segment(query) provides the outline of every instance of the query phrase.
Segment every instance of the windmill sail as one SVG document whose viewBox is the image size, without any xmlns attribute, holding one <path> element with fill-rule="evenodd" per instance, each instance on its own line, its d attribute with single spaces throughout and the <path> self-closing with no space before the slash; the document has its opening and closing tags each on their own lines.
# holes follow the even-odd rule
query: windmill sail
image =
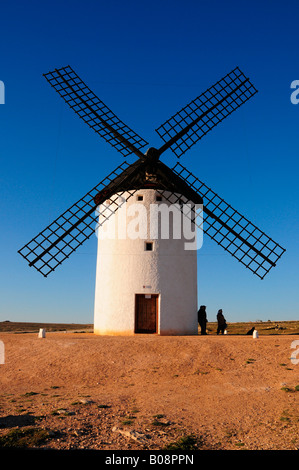
<svg viewBox="0 0 299 470">
<path fill-rule="evenodd" d="M 178 163 L 171 169 L 179 176 L 186 181 L 190 187 L 203 198 L 203 210 L 205 214 L 203 225 L 204 232 L 213 240 L 259 277 L 263 279 L 270 270 L 274 266 L 286 250 L 282 247 L 226 202 L 182 165 Z"/>
<path fill-rule="evenodd" d="M 124 162 L 120 165 L 104 179 L 62 214 L 47 227 L 28 243 L 19 250 L 19 253 L 26 259 L 30 266 L 33 266 L 46 277 L 49 273 L 53 271 L 80 246 L 95 233 L 98 216 L 96 209 L 99 203 L 104 201 L 112 194 L 117 192 L 117 187 L 133 174 L 137 172 L 136 167 L 143 162 L 139 161 L 137 165 Z M 102 224 L 119 208 L 119 204 L 116 200 L 112 206 L 107 205 L 101 213 Z M 126 197 L 127 200 L 136 192 L 133 190 Z M 102 200 L 99 199 L 99 194 L 102 194 Z M 98 201 L 94 202 L 97 196 Z"/>
<path fill-rule="evenodd" d="M 149 144 L 124 123 L 101 101 L 79 77 L 70 66 L 66 66 L 43 75 L 60 96 L 61 96 L 71 109 L 97 133 L 120 152 L 125 156 L 134 153 L 143 159 L 143 154 L 140 149 Z"/>
<path fill-rule="evenodd" d="M 253 96 L 257 91 L 250 81 L 237 66 L 236 68 L 183 108 L 158 128 L 157 127 L 156 131 L 165 143 L 160 150 L 160 154 L 164 152 L 169 147 L 178 158 L 182 155 L 217 125 Z"/>
</svg>

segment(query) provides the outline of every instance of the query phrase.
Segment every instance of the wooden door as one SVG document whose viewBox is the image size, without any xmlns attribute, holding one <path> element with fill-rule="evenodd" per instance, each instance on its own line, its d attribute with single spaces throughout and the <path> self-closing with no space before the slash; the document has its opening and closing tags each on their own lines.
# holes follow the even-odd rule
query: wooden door
<svg viewBox="0 0 299 470">
<path fill-rule="evenodd" d="M 157 331 L 158 295 L 156 294 L 136 294 L 135 307 L 135 333 L 156 333 Z"/>
</svg>

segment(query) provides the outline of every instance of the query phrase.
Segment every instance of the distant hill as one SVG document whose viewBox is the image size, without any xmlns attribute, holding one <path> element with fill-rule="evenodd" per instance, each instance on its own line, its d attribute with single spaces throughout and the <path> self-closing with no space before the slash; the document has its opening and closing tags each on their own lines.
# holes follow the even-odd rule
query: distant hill
<svg viewBox="0 0 299 470">
<path fill-rule="evenodd" d="M 293 335 L 299 335 L 299 321 L 269 321 L 265 322 L 257 321 L 255 322 L 238 322 L 228 323 L 227 332 L 232 335 L 241 335 L 245 334 L 254 327 L 258 332 L 259 335 L 278 335 L 282 334 Z M 207 330 L 208 334 L 216 334 L 217 328 L 217 322 L 208 322 L 207 326 Z"/>
<path fill-rule="evenodd" d="M 45 328 L 47 332 L 64 331 L 72 331 L 76 330 L 81 331 L 93 331 L 93 324 L 89 324 L 57 323 L 48 323 L 26 322 L 13 322 L 8 320 L 0 322 L 0 332 L 29 333 L 38 332 L 40 328 Z"/>
<path fill-rule="evenodd" d="M 244 335 L 254 326 L 259 335 L 278 335 L 282 334 L 287 335 L 299 335 L 299 320 L 297 321 L 271 321 L 263 322 L 259 321 L 253 322 L 228 322 L 227 333 L 231 335 Z M 93 332 L 93 324 L 58 323 L 17 322 L 15 322 L 6 320 L 1 322 L 0 323 L 0 332 L 23 333 L 37 333 L 40 328 L 45 328 L 47 332 L 66 331 Z M 208 334 L 215 335 L 217 330 L 217 322 L 208 322 L 207 329 Z"/>
</svg>

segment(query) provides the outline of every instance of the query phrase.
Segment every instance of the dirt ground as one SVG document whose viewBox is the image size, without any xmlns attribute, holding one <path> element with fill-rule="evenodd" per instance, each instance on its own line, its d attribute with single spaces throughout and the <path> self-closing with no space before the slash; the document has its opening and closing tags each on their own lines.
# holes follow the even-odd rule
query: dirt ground
<svg viewBox="0 0 299 470">
<path fill-rule="evenodd" d="M 299 366 L 291 362 L 292 342 L 299 339 L 299 335 L 263 335 L 256 339 L 244 335 L 164 337 L 149 335 L 128 337 L 96 336 L 91 333 L 47 332 L 45 339 L 34 333 L 0 333 L 0 339 L 5 347 L 5 363 L 0 365 L 0 446 L 6 445 L 8 436 L 18 436 L 13 431 L 35 430 L 37 436 L 41 433 L 43 439 L 27 444 L 50 449 L 86 449 L 125 450 L 142 449 L 155 450 L 166 449 L 171 443 L 191 442 L 194 449 L 299 450 L 299 386 Z"/>
</svg>

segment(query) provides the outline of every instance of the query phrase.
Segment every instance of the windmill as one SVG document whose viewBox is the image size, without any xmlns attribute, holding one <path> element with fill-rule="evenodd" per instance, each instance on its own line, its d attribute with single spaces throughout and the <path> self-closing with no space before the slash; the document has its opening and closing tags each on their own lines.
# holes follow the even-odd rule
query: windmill
<svg viewBox="0 0 299 470">
<path fill-rule="evenodd" d="M 231 206 L 178 162 L 171 169 L 159 159 L 168 148 L 179 158 L 217 125 L 258 92 L 238 66 L 174 115 L 156 130 L 164 142 L 159 149 L 151 147 L 145 152 L 141 150 L 149 144 L 120 120 L 89 88 L 79 77 L 71 67 L 67 66 L 44 75 L 49 83 L 75 113 L 91 128 L 124 156 L 134 155 L 138 158 L 131 164 L 124 161 L 98 184 L 18 251 L 28 262 L 46 277 L 60 265 L 88 239 L 95 233 L 95 223 L 100 230 L 122 210 L 124 202 L 130 204 L 137 201 L 148 209 L 162 199 L 169 204 L 177 204 L 181 207 L 189 202 L 192 207 L 203 204 L 204 217 L 203 232 L 261 279 L 274 267 L 285 250 Z M 95 300 L 94 331 L 99 334 L 123 334 L 146 333 L 171 334 L 197 334 L 197 275 L 196 252 L 184 250 L 181 241 L 157 240 L 103 240 L 99 236 L 98 249 Z M 193 209 L 189 215 L 193 224 L 197 224 Z"/>
</svg>

